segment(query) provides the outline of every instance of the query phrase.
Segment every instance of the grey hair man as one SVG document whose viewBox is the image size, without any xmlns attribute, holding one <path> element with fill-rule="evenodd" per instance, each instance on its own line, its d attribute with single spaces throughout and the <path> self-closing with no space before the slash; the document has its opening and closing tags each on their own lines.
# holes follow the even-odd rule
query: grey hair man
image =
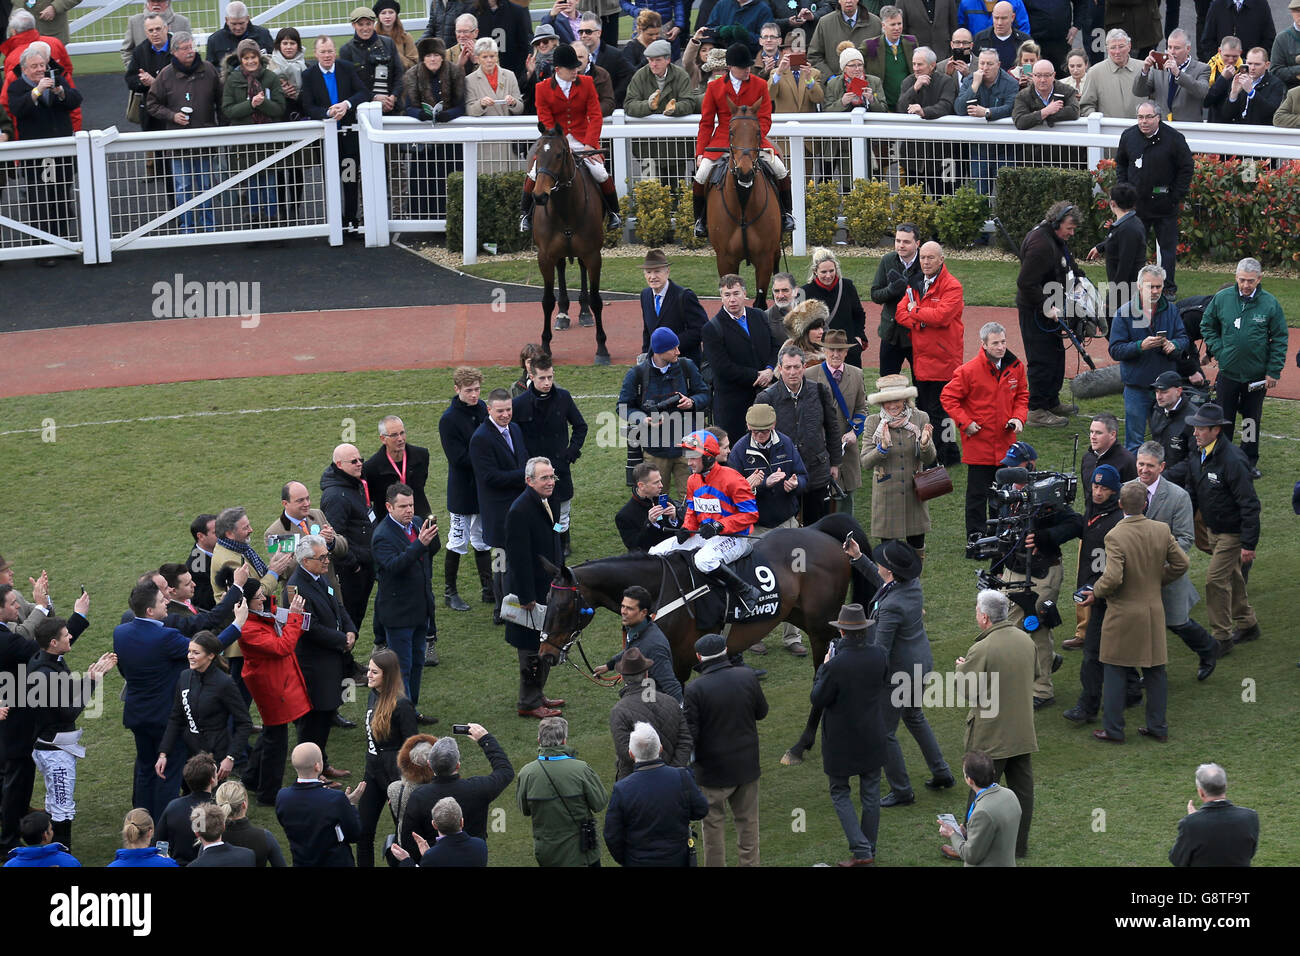
<svg viewBox="0 0 1300 956">
<path fill-rule="evenodd" d="M 601 853 L 594 816 L 606 806 L 608 795 L 600 778 L 593 769 L 577 757 L 567 743 L 568 722 L 560 716 L 541 719 L 538 729 L 538 757 L 520 769 L 517 787 L 517 805 L 521 812 L 532 820 L 534 854 L 539 866 L 599 866 Z"/>
<path fill-rule="evenodd" d="M 431 844 L 437 836 L 431 823 L 431 812 L 438 802 L 448 797 L 456 798 L 464 818 L 463 829 L 471 836 L 487 840 L 491 805 L 515 777 L 514 768 L 497 740 L 481 724 L 469 723 L 467 736 L 479 746 L 492 771 L 486 775 L 462 776 L 462 754 L 456 738 L 450 735 L 439 738 L 430 748 L 428 764 L 434 775 L 431 781 L 416 788 L 407 803 L 401 824 L 402 844 L 410 854 L 419 857 L 418 837 Z"/>
<path fill-rule="evenodd" d="M 138 45 L 148 39 L 145 27 L 145 20 L 152 16 L 162 16 L 168 33 L 191 32 L 191 26 L 188 18 L 174 11 L 171 0 L 144 0 L 143 11 L 132 15 L 128 20 L 120 50 L 124 67 L 129 67 L 133 52 Z"/>
<path fill-rule="evenodd" d="M 1226 772 L 1217 763 L 1199 765 L 1194 775 L 1197 795 L 1202 804 L 1198 809 L 1192 799 L 1187 802 L 1187 815 L 1179 822 L 1177 839 L 1169 854 L 1170 863 L 1179 867 L 1249 866 L 1258 845 L 1259 821 L 1255 811 L 1234 805 L 1227 798 Z"/>
<path fill-rule="evenodd" d="M 1000 591 L 984 589 L 976 597 L 975 620 L 981 632 L 965 657 L 956 658 L 957 672 L 967 676 L 967 686 L 975 691 L 967 721 L 964 747 L 967 752 L 981 750 L 994 759 L 994 780 L 1005 778 L 1006 786 L 1018 796 L 1022 812 L 1014 856 L 1026 857 L 1034 798 L 1031 756 L 1038 748 L 1033 719 L 1033 688 L 1037 673 L 1037 656 L 1032 638 L 1007 620 L 1010 608 L 1009 598 Z M 976 793 L 970 792 L 968 807 L 974 802 Z"/>
</svg>

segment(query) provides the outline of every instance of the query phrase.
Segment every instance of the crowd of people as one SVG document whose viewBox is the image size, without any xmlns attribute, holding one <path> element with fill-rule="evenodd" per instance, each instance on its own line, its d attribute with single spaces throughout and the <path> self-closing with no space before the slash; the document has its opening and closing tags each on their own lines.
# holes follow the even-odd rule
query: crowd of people
<svg viewBox="0 0 1300 956">
<path fill-rule="evenodd" d="M 735 101 L 757 107 L 766 134 L 772 114 L 862 109 L 934 118 L 955 115 L 1031 129 L 1092 114 L 1132 118 L 1148 107 L 1162 122 L 1147 144 L 1156 152 L 1176 126 L 1200 121 L 1300 127 L 1300 0 L 1288 4 L 1294 23 L 1278 32 L 1265 0 L 1218 0 L 1197 6 L 1196 37 L 1177 27 L 1177 4 L 1171 5 L 1162 30 L 1159 0 L 1122 5 L 1080 4 L 1059 0 L 882 4 L 835 0 L 785 10 L 771 0 L 704 0 L 696 11 L 685 3 L 607 4 L 558 0 L 535 27 L 526 9 L 507 0 L 432 2 L 426 31 L 418 40 L 405 31 L 397 0 L 351 10 L 352 37 L 338 50 L 329 36 L 305 40 L 294 26 L 271 32 L 253 23 L 246 4 L 233 0 L 201 57 L 188 21 L 165 0 L 145 0 L 145 10 L 131 17 L 121 47 L 130 119 L 144 130 L 177 130 L 330 118 L 340 121 L 340 163 L 359 162 L 355 109 L 377 101 L 384 114 L 442 123 L 461 117 L 535 115 L 546 125 L 561 125 L 576 148 L 600 149 L 601 120 L 621 108 L 631 117 L 701 115 L 701 133 L 695 148 L 696 234 L 704 234 L 702 194 L 728 108 L 713 80 L 728 75 Z M 80 127 L 80 100 L 66 51 L 66 5 L 41 2 L 41 11 L 17 8 L 9 17 L 0 105 L 0 139 L 67 136 Z M 873 170 L 898 159 L 908 180 L 937 195 L 966 182 L 991 193 L 999 164 L 1019 162 L 1022 146 L 905 143 L 892 159 L 882 144 L 873 144 Z M 452 146 L 429 144 L 391 151 L 387 169 L 393 209 L 420 218 L 445 217 L 445 179 L 457 167 Z M 145 165 L 177 206 L 210 188 L 219 175 L 249 167 L 270 153 L 250 146 L 230 159 L 203 152 L 171 158 L 150 153 Z M 244 217 L 251 226 L 294 223 L 303 197 L 303 169 L 284 163 L 250 177 Z M 62 236 L 70 226 L 72 162 L 67 158 L 52 177 L 42 164 L 30 164 L 29 189 L 39 192 L 39 225 Z M 791 230 L 790 181 L 777 144 L 763 142 Z M 181 233 L 214 229 L 214 211 L 209 200 L 178 216 Z M 605 156 L 587 158 L 615 224 L 618 206 Z M 359 219 L 357 177 L 343 176 L 344 229 L 356 236 Z M 639 146 L 637 158 L 661 173 L 677 162 L 660 142 Z M 483 159 L 531 166 L 510 144 L 485 144 Z M 621 17 L 633 18 L 632 37 L 619 47 Z M 1161 231 L 1162 253 L 1171 257 L 1173 230 Z M 523 212 L 527 228 L 531 193 L 525 193 Z"/>
<path fill-rule="evenodd" d="M 1114 413 L 1094 413 L 1080 475 L 1082 510 L 1065 494 L 1040 503 L 1024 490 L 1043 479 L 1027 429 L 1060 427 L 1077 411 L 1060 404 L 1064 341 L 1049 286 L 1060 278 L 1058 253 L 1080 214 L 1058 202 L 1025 240 L 1018 283 L 1027 354 L 1012 355 L 1000 323 L 982 325 L 976 354 L 964 354 L 963 289 L 939 245 L 901 222 L 868 290 L 880 307 L 881 373 L 868 390 L 860 363 L 867 340 L 862 296 L 831 250 L 815 249 L 805 285 L 782 272 L 769 310 L 750 308 L 740 276 L 719 279 L 720 309 L 709 318 L 696 291 L 678 285 L 662 250 L 645 256 L 644 352 L 625 375 L 617 406 L 628 430 L 631 497 L 611 520 L 629 550 L 666 556 L 683 550 L 706 582 L 752 610 L 760 595 L 734 567 L 764 534 L 859 510 L 853 496 L 870 475 L 870 550 L 852 536 L 843 546 L 868 601 L 844 606 L 834 624 L 841 636 L 816 675 L 811 702 L 823 711 L 823 759 L 855 866 L 875 861 L 880 810 L 917 802 L 895 733 L 901 720 L 919 744 L 935 791 L 957 783 L 920 703 L 886 694 L 894 675 L 935 670 L 922 613 L 930 511 L 920 480 L 932 466 L 965 467 L 967 556 L 992 561 L 975 609 L 980 636 L 954 667 L 975 681 L 1000 682 L 996 707 L 974 701 L 963 746 L 969 821 L 944 821 L 945 855 L 972 863 L 1009 862 L 1028 853 L 1034 798 L 1035 713 L 1053 705 L 1065 545 L 1079 540 L 1075 633 L 1061 648 L 1081 648 L 1079 700 L 1062 715 L 1106 744 L 1126 741 L 1124 709 L 1145 701 L 1144 738 L 1169 739 L 1166 628 L 1197 654 L 1197 680 L 1208 680 L 1222 657 L 1263 634 L 1246 589 L 1260 536 L 1258 416 L 1285 360 L 1286 322 L 1252 258 L 1239 263 L 1235 282 L 1204 302 L 1194 349 L 1158 265 L 1139 268 L 1135 296 L 1115 312 L 1109 346 L 1124 375 L 1124 436 Z M 0 558 L 0 666 L 68 684 L 63 699 L 4 710 L 3 845 L 19 860 L 43 859 L 72 847 L 80 713 L 109 669 L 125 678 L 123 721 L 136 743 L 132 804 L 117 865 L 252 865 L 372 865 L 386 812 L 397 831 L 383 856 L 395 865 L 459 865 L 487 860 L 487 807 L 517 775 L 511 760 L 481 724 L 459 726 L 442 739 L 423 733 L 422 670 L 439 664 L 435 566 L 442 570 L 441 605 L 464 614 L 460 559 L 473 550 L 478 593 L 518 659 L 517 715 L 540 721 L 538 758 L 518 770 L 517 805 L 532 821 L 539 863 L 596 864 L 602 855 L 594 815 L 607 806 L 603 843 L 624 864 L 684 865 L 694 857 L 691 822 L 702 819 L 703 864 L 724 865 L 726 807 L 734 818 L 741 865 L 758 864 L 758 723 L 768 713 L 758 674 L 720 633 L 699 638 L 692 681 L 652 617 L 660 598 L 639 584 L 622 592 L 622 649 L 594 672 L 625 682 L 609 722 L 620 772 L 613 792 L 568 748 L 562 701 L 545 694 L 553 657 L 543 645 L 542 611 L 567 554 L 587 423 L 544 350 L 523 348 L 520 381 L 486 392 L 479 369 L 458 367 L 438 434 L 446 469 L 447 540 L 434 513 L 431 451 L 410 441 L 401 418 L 385 415 L 369 459 L 352 443 L 337 445 L 319 479 L 319 508 L 306 482 L 290 479 L 259 547 L 245 506 L 231 506 L 194 518 L 190 555 L 139 576 L 109 652 L 78 676 L 64 658 L 88 624 L 84 593 L 67 619 L 57 616 L 43 575 L 25 602 Z M 348 681 L 367 685 L 363 781 L 345 792 L 328 744 Z M 1200 598 L 1187 573 L 1193 544 L 1211 556 L 1204 586 L 1208 629 L 1190 616 Z M 250 800 L 274 808 L 290 844 L 287 858 L 269 833 L 246 822 Z M 457 733 L 477 742 L 492 774 L 461 780 Z M 1214 356 L 1220 404 L 1205 401 L 1184 373 Z M 779 633 L 787 653 L 808 656 L 801 632 L 787 622 Z M 37 769 L 46 780 L 45 810 L 27 815 Z M 369 616 L 375 645 L 364 659 L 355 646 Z M 1116 186 L 1112 201 L 1131 208 L 1133 187 Z M 850 777 L 860 777 L 861 812 L 851 800 Z M 1108 244 L 1128 228 L 1120 216 Z"/>
</svg>

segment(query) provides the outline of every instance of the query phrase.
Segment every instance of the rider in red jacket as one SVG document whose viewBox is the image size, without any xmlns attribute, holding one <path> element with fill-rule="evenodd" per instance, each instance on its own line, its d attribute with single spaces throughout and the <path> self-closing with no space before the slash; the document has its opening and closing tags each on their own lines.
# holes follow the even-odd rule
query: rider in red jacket
<svg viewBox="0 0 1300 956">
<path fill-rule="evenodd" d="M 697 171 L 693 188 L 693 203 L 696 220 L 694 231 L 697 238 L 707 238 L 706 205 L 709 176 L 721 153 L 710 151 L 711 147 L 725 151 L 729 144 L 729 128 L 732 106 L 747 105 L 756 108 L 760 125 L 764 158 L 778 184 L 784 232 L 793 232 L 795 225 L 792 213 L 791 183 L 788 172 L 775 148 L 767 138 L 771 127 L 772 101 L 767 82 L 751 75 L 752 55 L 745 43 L 735 43 L 727 49 L 728 75 L 708 82 L 701 108 L 701 119 L 696 146 Z"/>
<path fill-rule="evenodd" d="M 539 125 L 546 129 L 558 128 L 565 134 L 571 148 L 576 151 L 600 149 L 602 118 L 598 95 L 592 77 L 579 74 L 580 62 L 571 44 L 561 44 L 553 54 L 554 76 L 536 84 L 535 99 Z M 608 217 L 608 228 L 621 228 L 615 183 L 605 166 L 603 156 L 594 154 L 583 158 L 588 170 L 600 187 Z M 520 232 L 531 231 L 531 211 L 536 172 L 536 158 L 525 179 L 521 208 Z"/>
</svg>

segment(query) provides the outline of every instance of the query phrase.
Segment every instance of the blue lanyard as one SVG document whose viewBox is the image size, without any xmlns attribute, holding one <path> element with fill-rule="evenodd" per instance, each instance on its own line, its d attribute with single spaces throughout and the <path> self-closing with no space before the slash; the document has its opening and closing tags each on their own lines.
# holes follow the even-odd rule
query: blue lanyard
<svg viewBox="0 0 1300 956">
<path fill-rule="evenodd" d="M 999 786 L 995 781 L 989 787 L 979 790 L 967 811 L 966 817 L 966 821 L 968 824 L 974 808 L 975 804 L 983 794 Z"/>
</svg>

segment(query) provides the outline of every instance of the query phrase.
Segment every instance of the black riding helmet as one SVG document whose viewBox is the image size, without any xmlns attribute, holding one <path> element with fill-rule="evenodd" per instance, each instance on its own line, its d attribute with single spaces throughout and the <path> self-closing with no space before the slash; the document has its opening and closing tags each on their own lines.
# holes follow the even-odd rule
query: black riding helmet
<svg viewBox="0 0 1300 956">
<path fill-rule="evenodd" d="M 729 67 L 743 67 L 748 68 L 753 66 L 753 57 L 747 45 L 743 43 L 734 43 L 727 48 L 726 55 L 726 62 Z"/>
<path fill-rule="evenodd" d="M 562 44 L 555 49 L 553 56 L 553 66 L 569 69 L 579 69 L 581 65 L 576 53 L 571 44 Z"/>
</svg>

